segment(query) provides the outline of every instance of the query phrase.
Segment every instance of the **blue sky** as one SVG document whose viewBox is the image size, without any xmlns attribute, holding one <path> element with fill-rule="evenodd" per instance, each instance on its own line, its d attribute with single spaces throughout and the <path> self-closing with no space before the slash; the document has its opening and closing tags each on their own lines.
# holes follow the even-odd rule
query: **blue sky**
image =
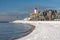
<svg viewBox="0 0 60 40">
<path fill-rule="evenodd" d="M 55 9 L 60 10 L 60 6 L 59 3 L 60 5 L 60 0 L 0 0 L 0 12 L 22 12 L 30 10 L 33 10 L 31 9 L 35 7 L 46 8 L 51 8 Z"/>
</svg>

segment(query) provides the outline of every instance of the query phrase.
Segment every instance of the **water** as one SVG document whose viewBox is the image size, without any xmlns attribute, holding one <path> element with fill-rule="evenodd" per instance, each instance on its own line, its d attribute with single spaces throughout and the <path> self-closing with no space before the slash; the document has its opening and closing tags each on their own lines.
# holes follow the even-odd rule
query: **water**
<svg viewBox="0 0 60 40">
<path fill-rule="evenodd" d="M 0 40 L 12 40 L 16 38 L 21 37 L 24 35 L 28 32 L 30 32 L 28 31 L 32 29 L 29 27 L 27 26 L 29 25 L 19 24 L 7 23 L 0 23 Z"/>
</svg>

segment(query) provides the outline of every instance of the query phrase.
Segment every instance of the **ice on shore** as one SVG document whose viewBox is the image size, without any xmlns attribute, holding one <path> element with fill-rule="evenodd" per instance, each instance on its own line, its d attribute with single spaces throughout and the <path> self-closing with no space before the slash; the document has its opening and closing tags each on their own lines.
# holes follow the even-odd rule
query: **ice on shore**
<svg viewBox="0 0 60 40">
<path fill-rule="evenodd" d="M 35 27 L 35 28 L 33 32 L 26 36 L 15 40 L 60 40 L 60 23 L 55 23 L 57 22 L 53 23 L 42 23 L 38 22 L 36 23 L 29 23 L 36 26 Z M 48 21 L 47 20 L 47 22 L 48 22 Z"/>
</svg>

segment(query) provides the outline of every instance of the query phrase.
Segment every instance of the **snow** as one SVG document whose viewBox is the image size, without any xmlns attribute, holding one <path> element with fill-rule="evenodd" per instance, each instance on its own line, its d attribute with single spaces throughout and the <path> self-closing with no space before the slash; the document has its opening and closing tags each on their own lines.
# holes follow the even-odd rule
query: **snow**
<svg viewBox="0 0 60 40">
<path fill-rule="evenodd" d="M 25 18 L 24 20 L 26 21 L 32 19 L 30 18 Z"/>
<path fill-rule="evenodd" d="M 24 21 L 26 22 L 22 21 L 20 22 L 25 23 L 30 23 L 30 24 L 35 26 L 35 28 L 33 32 L 26 36 L 15 40 L 60 40 L 60 21 Z M 17 23 L 17 21 L 14 22 Z"/>
</svg>

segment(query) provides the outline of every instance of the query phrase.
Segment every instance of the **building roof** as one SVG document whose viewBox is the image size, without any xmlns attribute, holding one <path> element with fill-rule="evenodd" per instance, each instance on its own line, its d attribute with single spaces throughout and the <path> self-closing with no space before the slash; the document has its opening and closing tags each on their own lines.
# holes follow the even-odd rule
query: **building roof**
<svg viewBox="0 0 60 40">
<path fill-rule="evenodd" d="M 30 14 L 30 16 L 38 16 L 38 13 L 32 13 L 34 14 Z"/>
</svg>

